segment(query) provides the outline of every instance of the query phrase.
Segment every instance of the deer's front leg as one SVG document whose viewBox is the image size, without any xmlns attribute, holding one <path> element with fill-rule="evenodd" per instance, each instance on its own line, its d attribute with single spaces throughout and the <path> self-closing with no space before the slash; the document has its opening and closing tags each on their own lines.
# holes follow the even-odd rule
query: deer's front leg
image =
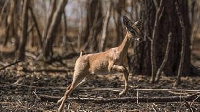
<svg viewBox="0 0 200 112">
<path fill-rule="evenodd" d="M 118 65 L 112 65 L 112 63 L 110 63 L 108 68 L 110 72 L 111 71 L 117 72 L 115 71 L 123 73 L 125 81 L 125 87 L 123 91 L 119 93 L 120 96 L 127 92 L 128 88 L 128 79 L 129 73 L 127 69 L 126 68 L 126 67 Z"/>
</svg>

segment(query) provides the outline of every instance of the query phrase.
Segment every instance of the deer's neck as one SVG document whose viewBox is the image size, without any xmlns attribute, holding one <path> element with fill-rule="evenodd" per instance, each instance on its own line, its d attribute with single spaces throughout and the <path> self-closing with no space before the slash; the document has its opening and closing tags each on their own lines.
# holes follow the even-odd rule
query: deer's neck
<svg viewBox="0 0 200 112">
<path fill-rule="evenodd" d="M 129 46 L 131 42 L 131 41 L 128 37 L 128 35 L 126 35 L 120 46 L 118 48 L 121 55 L 123 56 L 127 54 Z"/>
</svg>

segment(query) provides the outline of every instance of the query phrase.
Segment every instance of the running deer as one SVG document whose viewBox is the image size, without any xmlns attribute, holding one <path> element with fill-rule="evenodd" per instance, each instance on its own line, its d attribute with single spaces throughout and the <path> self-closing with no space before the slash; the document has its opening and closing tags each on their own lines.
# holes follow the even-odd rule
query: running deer
<svg viewBox="0 0 200 112">
<path fill-rule="evenodd" d="M 83 83 L 94 75 L 97 74 L 103 74 L 114 73 L 118 72 L 123 73 L 123 74 L 125 81 L 125 88 L 118 94 L 121 95 L 122 95 L 127 92 L 128 88 L 128 80 L 129 72 L 127 68 L 127 54 L 129 45 L 133 40 L 140 41 L 141 39 L 139 35 L 140 35 L 140 32 L 137 26 L 138 26 L 138 21 L 134 23 L 132 23 L 125 15 L 123 18 L 123 22 L 126 28 L 127 32 L 125 37 L 123 41 L 120 46 L 113 48 L 110 49 L 104 52 L 97 53 L 91 54 L 80 55 L 80 56 L 76 61 L 74 71 L 73 79 L 72 83 L 68 86 L 64 95 L 59 101 L 58 99 L 58 104 L 60 104 L 60 107 L 58 108 L 58 112 L 62 112 L 64 107 L 64 104 L 69 95 L 75 88 Z"/>
</svg>

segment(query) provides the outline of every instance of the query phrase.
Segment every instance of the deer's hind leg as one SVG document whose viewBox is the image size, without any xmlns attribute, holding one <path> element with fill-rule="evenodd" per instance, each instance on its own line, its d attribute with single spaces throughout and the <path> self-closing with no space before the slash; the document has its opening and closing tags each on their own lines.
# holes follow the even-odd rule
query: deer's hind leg
<svg viewBox="0 0 200 112">
<path fill-rule="evenodd" d="M 72 83 L 68 86 L 64 95 L 59 101 L 58 99 L 58 104 L 61 103 L 58 109 L 58 112 L 62 112 L 64 108 L 64 104 L 66 100 L 72 91 L 79 85 L 80 85 L 81 81 L 86 77 L 85 74 L 83 74 L 79 73 L 79 74 L 74 75 Z"/>
</svg>

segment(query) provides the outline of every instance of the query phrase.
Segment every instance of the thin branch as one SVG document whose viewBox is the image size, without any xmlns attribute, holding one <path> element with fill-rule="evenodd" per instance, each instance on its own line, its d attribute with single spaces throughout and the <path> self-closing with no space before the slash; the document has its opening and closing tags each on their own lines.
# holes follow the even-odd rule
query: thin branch
<svg viewBox="0 0 200 112">
<path fill-rule="evenodd" d="M 30 13 L 34 23 L 36 30 L 36 31 L 38 35 L 39 43 L 40 47 L 42 47 L 42 36 L 39 30 L 39 28 L 38 23 L 34 14 L 33 11 L 32 7 L 27 8 L 29 9 Z"/>
<path fill-rule="evenodd" d="M 50 86 L 46 87 L 44 86 L 40 87 L 42 86 L 25 85 L 20 84 L 16 84 L 5 82 L 1 82 L 0 88 L 2 88 L 6 89 L 5 87 L 9 88 L 9 87 L 14 89 L 17 88 L 27 88 L 33 90 L 54 90 L 65 91 L 66 89 L 66 87 L 56 87 Z M 155 92 L 168 92 L 170 93 L 175 92 L 180 93 L 178 94 L 179 96 L 182 91 L 182 93 L 186 93 L 184 94 L 186 95 L 191 94 L 195 94 L 199 95 L 196 97 L 199 97 L 200 93 L 200 90 L 196 90 L 184 89 L 132 89 L 131 87 L 131 91 L 138 91 L 142 92 L 143 91 L 150 92 L 154 91 Z M 103 88 L 87 87 L 82 87 L 77 89 L 79 90 L 77 91 L 88 91 L 86 92 L 91 91 L 108 91 L 119 92 L 123 89 L 117 88 Z M 193 101 L 194 102 L 199 98 L 195 98 Z M 186 94 L 187 92 L 189 94 Z M 181 94 L 181 95 L 185 95 L 183 94 Z"/>
<path fill-rule="evenodd" d="M 156 9 L 156 14 L 155 18 L 154 27 L 152 35 L 151 48 L 151 69 L 152 67 L 151 72 L 152 72 L 151 74 L 151 78 L 150 82 L 153 83 L 155 82 L 155 76 L 156 76 L 155 72 L 157 71 L 156 58 L 156 49 L 155 51 L 157 36 L 159 23 L 162 15 L 163 13 L 163 9 L 164 9 L 162 5 L 163 4 L 163 0 L 161 0 L 160 3 L 159 7 L 157 8 Z"/>
<path fill-rule="evenodd" d="M 186 101 L 184 102 L 186 107 L 188 108 L 189 112 L 193 112 L 193 108 L 192 110 L 191 105 L 188 105 L 190 104 Z"/>
<path fill-rule="evenodd" d="M 105 19 L 103 24 L 103 28 L 101 41 L 100 46 L 100 51 L 103 51 L 105 47 L 105 42 L 107 34 L 108 26 L 110 18 L 111 13 L 110 15 L 111 11 L 112 3 L 113 2 L 109 1 L 107 10 Z"/>
<path fill-rule="evenodd" d="M 2 21 L 3 18 L 3 14 L 9 2 L 9 0 L 6 0 L 4 4 L 2 10 L 1 8 L 1 12 L 0 17 Z"/>
<path fill-rule="evenodd" d="M 160 20 L 162 16 L 164 11 L 164 7 L 162 7 L 161 10 L 160 14 L 159 19 Z"/>
<path fill-rule="evenodd" d="M 55 73 L 59 72 L 68 73 L 74 70 L 66 69 L 38 69 L 32 70 L 25 68 L 22 69 L 24 70 L 22 71 L 31 73 L 36 72 L 57 72 Z"/>
<path fill-rule="evenodd" d="M 175 80 L 174 86 L 177 86 L 180 82 L 180 78 L 182 74 L 183 70 L 183 67 L 185 55 L 185 50 L 186 38 L 186 34 L 185 25 L 183 19 L 183 17 L 179 8 L 179 6 L 177 2 L 175 2 L 176 10 L 178 17 L 182 30 L 182 37 L 181 52 L 181 58 L 180 59 L 178 72 L 176 82 Z"/>
<path fill-rule="evenodd" d="M 159 8 L 158 5 L 157 0 L 153 0 L 154 4 L 157 10 Z"/>
<path fill-rule="evenodd" d="M 5 69 L 13 65 L 15 65 L 23 60 L 19 60 L 15 62 L 1 68 L 0 67 L 0 71 Z"/>
<path fill-rule="evenodd" d="M 33 29 L 34 27 L 34 24 L 31 24 L 28 29 L 27 32 L 28 36 Z"/>
<path fill-rule="evenodd" d="M 144 36 L 151 42 L 152 42 L 152 38 L 148 36 Z"/>
<path fill-rule="evenodd" d="M 53 16 L 54 13 L 56 8 L 56 3 L 57 5 L 56 0 L 52 0 L 51 3 L 50 9 L 49 10 L 49 14 L 47 19 L 47 23 L 46 21 L 45 26 L 42 37 L 43 40 L 41 41 L 44 41 L 47 35 L 49 27 L 51 23 Z"/>
<path fill-rule="evenodd" d="M 156 74 L 156 77 L 155 81 L 158 82 L 160 78 L 161 73 L 165 66 L 167 62 L 169 56 L 169 52 L 171 48 L 171 41 L 172 35 L 171 31 L 168 35 L 168 41 L 166 50 L 164 58 L 162 64 L 161 64 L 159 69 L 158 70 Z"/>
</svg>

